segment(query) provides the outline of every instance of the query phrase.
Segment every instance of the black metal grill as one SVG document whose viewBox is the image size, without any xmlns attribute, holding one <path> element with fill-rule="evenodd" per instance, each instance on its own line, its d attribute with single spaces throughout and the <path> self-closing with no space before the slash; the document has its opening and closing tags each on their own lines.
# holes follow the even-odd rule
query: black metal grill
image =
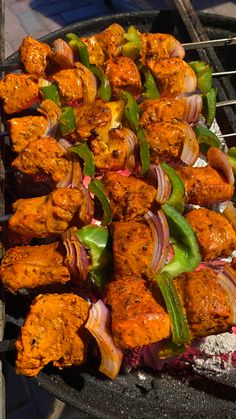
<svg viewBox="0 0 236 419">
<path fill-rule="evenodd" d="M 132 372 L 128 374 L 121 374 L 114 383 L 109 381 L 96 372 L 97 368 L 92 361 L 83 369 L 74 367 L 61 372 L 48 366 L 33 381 L 65 402 L 89 414 L 89 417 L 108 418 L 180 418 L 213 418 L 236 417 L 236 378 L 233 374 L 220 377 L 200 376 L 193 375 L 191 371 L 186 370 L 176 375 L 170 371 L 163 375 L 154 374 L 149 371 Z M 171 0 L 175 10 L 171 11 L 153 11 L 137 12 L 113 15 L 80 22 L 40 38 L 44 41 L 50 42 L 58 37 L 62 37 L 68 32 L 76 32 L 80 36 L 86 36 L 102 30 L 113 22 L 117 22 L 126 27 L 133 24 L 142 31 L 172 33 L 183 42 L 229 37 L 235 35 L 236 19 L 201 13 L 196 14 L 188 0 Z M 215 71 L 231 70 L 236 68 L 236 46 L 209 48 L 205 50 L 187 52 L 187 61 L 200 58 L 211 63 Z M 217 111 L 217 119 L 223 133 L 236 132 L 236 123 L 235 106 L 228 106 Z M 218 91 L 218 100 L 236 99 L 236 83 L 227 76 L 214 81 Z M 19 64 L 19 55 L 15 53 L 5 61 L 5 64 Z M 14 363 L 14 353 L 8 358 Z M 11 306 L 10 315 L 14 311 Z M 2 195 L 1 203 L 5 202 Z M 3 214 L 4 205 L 1 209 Z"/>
</svg>

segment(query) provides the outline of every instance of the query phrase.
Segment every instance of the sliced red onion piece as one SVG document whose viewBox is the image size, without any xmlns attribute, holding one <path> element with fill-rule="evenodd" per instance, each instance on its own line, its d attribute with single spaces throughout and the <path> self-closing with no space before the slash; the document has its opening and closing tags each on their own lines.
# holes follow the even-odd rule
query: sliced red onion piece
<svg viewBox="0 0 236 419">
<path fill-rule="evenodd" d="M 222 215 L 230 221 L 234 229 L 236 230 L 236 209 L 231 201 L 229 201 L 226 206 L 223 212 L 222 211 Z"/>
<path fill-rule="evenodd" d="M 196 123 L 198 120 L 202 111 L 202 99 L 201 95 L 198 95 L 197 94 L 193 95 L 187 96 L 183 98 L 185 100 L 186 104 L 186 111 L 184 116 L 184 120 L 189 123 Z"/>
<path fill-rule="evenodd" d="M 86 67 L 82 64 L 76 61 L 75 65 L 77 69 L 78 77 L 80 77 L 82 81 L 83 87 L 83 91 L 84 95 L 83 99 L 84 103 L 89 104 L 91 104 L 95 100 L 97 92 L 97 83 L 96 78 L 92 72 Z"/>
<path fill-rule="evenodd" d="M 60 138 L 58 141 L 59 144 L 66 150 L 73 145 L 67 140 L 63 138 Z"/>
<path fill-rule="evenodd" d="M 63 243 L 66 249 L 66 257 L 64 261 L 71 273 L 78 281 L 85 281 L 87 277 L 88 273 L 88 269 L 89 263 L 86 250 L 84 248 L 77 237 L 76 233 L 77 229 L 76 227 L 72 227 L 65 232 L 62 236 Z"/>
<path fill-rule="evenodd" d="M 150 210 L 145 214 L 144 218 L 150 227 L 152 231 L 153 239 L 153 255 L 150 267 L 152 269 L 156 272 L 159 272 L 163 267 L 168 255 L 169 251 L 169 229 L 167 221 L 165 215 L 160 209 L 155 216 Z"/>
<path fill-rule="evenodd" d="M 232 268 L 226 267 L 228 268 L 224 268 L 223 272 L 219 271 L 215 273 L 217 273 L 217 278 L 218 282 L 226 292 L 228 297 L 231 304 L 232 316 L 232 321 L 233 325 L 236 325 L 236 273 Z"/>
<path fill-rule="evenodd" d="M 109 310 L 106 306 L 102 301 L 103 300 L 98 300 L 91 308 L 89 312 L 89 317 L 87 322 L 84 327 L 87 328 L 95 339 L 97 343 L 101 353 L 101 363 L 99 369 L 100 373 L 101 372 L 113 380 L 116 378 L 120 370 L 121 365 L 123 357 L 123 353 L 114 343 L 111 331 L 111 315 Z"/>
<path fill-rule="evenodd" d="M 182 59 L 185 57 L 185 50 L 181 43 L 179 41 L 175 40 L 173 44 L 173 46 L 169 52 L 169 56 L 172 57 L 178 57 Z"/>
<path fill-rule="evenodd" d="M 125 167 L 130 170 L 132 170 L 135 168 L 136 162 L 135 156 L 136 152 L 137 138 L 133 131 L 125 127 L 122 128 L 122 129 L 124 133 L 124 138 L 129 148 L 126 159 Z"/>
<path fill-rule="evenodd" d="M 194 132 L 192 128 L 186 123 L 186 129 L 183 147 L 182 152 L 180 158 L 186 165 L 191 166 L 194 164 L 197 159 L 199 155 L 199 145 Z"/>
<path fill-rule="evenodd" d="M 216 147 L 210 147 L 207 153 L 207 157 L 209 165 L 217 170 L 221 171 L 229 183 L 233 185 L 234 183 L 234 175 L 233 170 L 228 157 L 225 153 L 218 148 Z"/>
<path fill-rule="evenodd" d="M 52 42 L 52 46 L 54 53 L 52 57 L 53 61 L 57 63 L 61 68 L 72 68 L 74 65 L 74 61 L 73 52 L 69 44 L 62 39 L 56 39 L 56 40 Z"/>
<path fill-rule="evenodd" d="M 197 86 L 197 79 L 196 75 L 189 65 L 186 63 L 185 62 L 186 66 L 184 77 L 184 83 L 183 92 L 190 93 L 194 92 L 196 90 Z"/>
<path fill-rule="evenodd" d="M 39 78 L 38 80 L 38 84 L 39 88 L 45 87 L 51 85 L 52 83 L 46 79 L 42 78 Z"/>
<path fill-rule="evenodd" d="M 56 187 L 59 188 L 79 188 L 79 187 L 83 180 L 83 176 L 81 168 L 80 163 L 76 156 L 69 156 L 70 168 L 70 169 L 66 177 L 57 183 Z"/>
<path fill-rule="evenodd" d="M 79 189 L 83 192 L 85 203 L 82 208 L 83 208 L 83 213 L 81 208 L 80 214 L 80 217 L 82 221 L 86 224 L 90 224 L 93 218 L 94 214 L 94 204 L 89 192 L 87 188 L 81 183 L 78 189 Z"/>
<path fill-rule="evenodd" d="M 151 165 L 147 175 L 147 178 L 153 181 L 153 185 L 157 188 L 156 199 L 156 200 L 159 204 L 163 204 L 169 199 L 171 192 L 171 185 L 167 176 L 164 171 L 160 166 L 154 164 L 152 165 Z"/>
<path fill-rule="evenodd" d="M 38 111 L 46 117 L 48 121 L 48 126 L 44 135 L 46 136 L 50 136 L 54 137 L 56 134 L 59 124 L 59 118 L 61 114 L 61 110 L 60 107 L 50 100 L 48 99 L 44 99 L 46 100 L 43 100 L 38 108 Z"/>
</svg>

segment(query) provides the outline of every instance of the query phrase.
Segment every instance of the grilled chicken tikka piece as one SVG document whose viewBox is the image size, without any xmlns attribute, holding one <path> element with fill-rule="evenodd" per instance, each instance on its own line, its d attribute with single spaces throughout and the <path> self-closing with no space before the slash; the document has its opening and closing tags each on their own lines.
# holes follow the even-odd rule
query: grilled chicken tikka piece
<svg viewBox="0 0 236 419">
<path fill-rule="evenodd" d="M 233 318 L 230 300 L 226 292 L 219 283 L 217 279 L 217 275 L 209 267 L 195 272 L 184 273 L 178 277 L 174 279 L 174 284 L 186 313 L 191 333 L 193 339 L 219 333 L 223 333 L 230 329 L 233 324 Z"/>
<path fill-rule="evenodd" d="M 112 332 L 115 344 L 122 349 L 132 349 L 157 342 L 170 336 L 170 319 L 164 308 L 156 301 L 144 280 L 139 278 L 127 277 L 118 278 L 114 281 L 108 284 L 106 298 L 107 303 L 111 306 L 112 318 Z"/>
<path fill-rule="evenodd" d="M 89 57 L 90 63 L 98 66 L 102 66 L 106 59 L 115 57 L 120 54 L 122 46 L 125 42 L 125 40 L 123 36 L 125 32 L 123 28 L 118 23 L 114 23 L 108 27 L 103 31 L 90 37 L 84 37 L 80 38 L 82 42 L 84 42 L 87 46 Z"/>
<path fill-rule="evenodd" d="M 196 135 L 190 125 L 185 122 L 177 121 L 170 122 L 163 122 L 155 123 L 145 126 L 147 140 L 149 144 L 150 150 L 150 154 L 151 162 L 157 164 L 163 161 L 169 160 L 174 161 L 179 161 L 183 148 L 185 140 L 196 143 L 195 144 L 196 149 L 199 149 L 198 143 L 196 139 Z"/>
<path fill-rule="evenodd" d="M 160 92 L 162 97 L 174 97 L 180 94 L 185 93 L 190 93 L 195 91 L 197 86 L 197 80 L 195 72 L 192 69 L 186 62 L 177 57 L 161 59 L 157 61 L 149 61 L 148 66 L 156 80 L 157 86 Z"/>
<path fill-rule="evenodd" d="M 196 122 L 198 119 L 202 109 L 202 100 L 201 95 L 192 95 L 188 97 L 178 98 L 170 98 L 148 99 L 144 100 L 139 106 L 140 114 L 140 124 L 142 128 L 150 124 L 160 122 L 171 122 L 174 120 L 185 121 L 189 123 Z"/>
<path fill-rule="evenodd" d="M 11 142 L 12 148 L 15 152 L 20 153 L 30 142 L 40 138 L 44 137 L 54 130 L 55 132 L 58 123 L 61 112 L 60 108 L 51 100 L 47 99 L 42 101 L 38 109 L 39 112 L 43 114 L 43 116 L 40 115 L 36 116 L 31 116 L 31 115 L 23 117 L 9 119 L 7 122 L 8 130 Z"/>
<path fill-rule="evenodd" d="M 162 58 L 167 58 L 177 56 L 182 59 L 183 59 L 185 55 L 185 51 L 180 42 L 173 36 L 169 34 L 155 33 L 140 33 L 139 36 L 142 44 L 141 49 L 140 60 L 145 66 L 150 61 L 156 61 Z"/>
<path fill-rule="evenodd" d="M 0 98 L 3 102 L 3 106 L 4 110 L 7 114 L 17 113 L 29 108 L 31 106 L 39 99 L 39 92 L 38 81 L 31 76 L 22 73 L 18 74 L 10 73 L 12 74 L 7 74 L 3 80 L 0 80 Z"/>
<path fill-rule="evenodd" d="M 71 280 L 68 268 L 64 264 L 64 259 L 62 254 L 59 250 L 59 242 L 53 242 L 55 243 L 37 246 L 17 246 L 6 251 L 1 263 L 0 272 L 1 281 L 6 289 L 14 293 L 23 288 L 32 289 L 41 286 L 45 286 L 53 284 L 65 283 Z"/>
<path fill-rule="evenodd" d="M 75 68 L 69 69 L 63 69 L 59 71 L 52 75 L 52 79 L 57 85 L 61 98 L 67 103 L 77 104 L 81 102 L 90 104 L 95 100 L 97 89 L 96 79 L 92 72 L 82 64 L 78 62 L 75 63 Z"/>
<path fill-rule="evenodd" d="M 73 365 L 80 365 L 86 361 L 87 349 L 89 338 L 88 332 L 84 327 L 87 320 L 90 304 L 77 295 L 69 294 L 51 294 L 39 295 L 33 302 L 21 331 L 21 335 L 16 342 L 17 355 L 16 366 L 16 373 L 31 376 L 36 376 L 43 367 L 52 361 L 53 365 L 61 369 Z"/>
<path fill-rule="evenodd" d="M 108 172 L 104 177 L 103 181 L 107 196 L 110 201 L 114 221 L 128 221 L 141 216 L 146 213 L 147 210 L 151 208 L 156 196 L 156 189 L 148 184 L 143 179 L 139 179 L 133 176 L 123 176 L 117 173 Z"/>
<path fill-rule="evenodd" d="M 228 183 L 220 173 L 208 165 L 203 167 L 180 167 L 176 169 L 182 179 L 184 183 L 186 195 L 186 203 L 193 204 L 203 206 L 205 205 L 223 202 L 232 198 L 234 191 L 234 186 Z"/>
<path fill-rule="evenodd" d="M 28 175 L 43 174 L 41 173 L 49 174 L 52 178 L 52 180 L 56 183 L 66 177 L 69 172 L 71 164 L 65 157 L 66 151 L 54 138 L 50 137 L 43 137 L 30 142 L 25 148 L 15 159 L 11 165 L 23 173 Z"/>
<path fill-rule="evenodd" d="M 87 213 L 88 198 L 81 186 L 81 189 L 59 188 L 53 191 L 49 195 L 39 197 L 17 200 L 13 205 L 14 214 L 11 217 L 9 221 L 9 226 L 10 230 L 31 238 L 43 238 L 60 235 L 72 224 L 78 226 L 82 224 L 88 224 L 91 220 L 91 215 Z"/>
<path fill-rule="evenodd" d="M 190 211 L 185 217 L 195 232 L 197 236 L 201 249 L 203 257 L 203 260 L 210 260 L 215 259 L 219 257 L 226 257 L 231 255 L 233 251 L 236 247 L 236 233 L 231 223 L 224 217 L 219 213 L 210 210 L 205 208 L 201 208 Z"/>
<path fill-rule="evenodd" d="M 133 60 L 127 57 L 121 57 L 111 58 L 107 60 L 104 66 L 104 70 L 111 84 L 113 91 L 113 95 L 118 96 L 121 90 L 126 91 L 130 93 L 136 98 L 140 97 L 141 89 L 141 77 L 138 69 L 136 65 Z"/>
<path fill-rule="evenodd" d="M 115 222 L 112 224 L 113 240 L 114 270 L 116 275 L 120 277 L 130 276 L 131 277 L 138 277 L 146 279 L 153 275 L 150 267 L 152 260 L 154 247 L 153 244 L 153 240 L 152 231 L 144 221 L 133 221 L 125 222 Z"/>
<path fill-rule="evenodd" d="M 21 62 L 25 71 L 26 72 L 36 77 L 46 77 L 45 71 L 47 67 L 52 52 L 51 48 L 48 44 L 40 42 L 30 36 L 28 36 L 23 39 L 22 45 L 21 43 L 19 50 Z"/>
</svg>

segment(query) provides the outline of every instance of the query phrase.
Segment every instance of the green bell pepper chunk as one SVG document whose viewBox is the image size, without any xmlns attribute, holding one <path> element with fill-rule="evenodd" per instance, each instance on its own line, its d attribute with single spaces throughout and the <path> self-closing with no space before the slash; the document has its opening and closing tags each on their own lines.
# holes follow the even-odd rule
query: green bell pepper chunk
<svg viewBox="0 0 236 419">
<path fill-rule="evenodd" d="M 203 115 L 205 118 L 206 124 L 209 128 L 211 125 L 215 117 L 216 109 L 216 96 L 217 92 L 215 88 L 212 88 L 212 89 L 202 95 L 203 103 Z"/>
<path fill-rule="evenodd" d="M 62 112 L 59 119 L 59 122 L 62 136 L 63 136 L 67 135 L 76 130 L 76 124 L 74 111 L 73 107 L 64 107 L 63 109 L 62 107 Z"/>
<path fill-rule="evenodd" d="M 228 151 L 228 153 L 227 154 L 231 165 L 234 173 L 236 176 L 236 147 L 231 147 Z"/>
<path fill-rule="evenodd" d="M 184 184 L 181 178 L 175 170 L 170 166 L 166 163 L 161 163 L 161 166 L 164 171 L 167 175 L 171 184 L 172 190 L 171 194 L 167 202 L 166 203 L 170 205 L 177 211 L 181 213 L 183 213 L 185 204 L 185 189 Z"/>
<path fill-rule="evenodd" d="M 89 191 L 93 193 L 97 198 L 100 202 L 102 206 L 104 214 L 103 217 L 101 224 L 103 225 L 107 225 L 111 223 L 112 219 L 112 210 L 104 188 L 103 184 L 100 180 L 96 179 L 94 179 L 90 181 L 89 186 Z"/>
<path fill-rule="evenodd" d="M 142 45 L 137 29 L 133 26 L 128 27 L 128 32 L 123 35 L 124 37 L 128 42 L 123 45 L 122 50 L 122 55 L 130 58 L 134 60 L 135 60 L 139 57 Z"/>
<path fill-rule="evenodd" d="M 95 166 L 94 157 L 92 152 L 89 148 L 87 144 L 88 143 L 83 142 L 83 143 L 76 144 L 76 145 L 72 147 L 71 146 L 69 150 L 79 155 L 79 156 L 84 162 L 84 166 L 83 171 L 84 175 L 92 177 L 94 177 L 95 171 Z"/>
<path fill-rule="evenodd" d="M 217 136 L 205 126 L 195 126 L 193 128 L 196 135 L 196 138 L 198 142 L 200 145 L 201 152 L 205 154 L 211 146 L 219 148 L 221 147 L 221 143 Z"/>
<path fill-rule="evenodd" d="M 154 78 L 150 71 L 146 68 L 144 66 L 141 71 L 143 72 L 145 80 L 143 86 L 143 93 L 142 91 L 143 96 L 144 96 L 149 99 L 157 99 L 160 97 L 160 93 L 156 85 L 155 79 Z"/>
<path fill-rule="evenodd" d="M 90 65 L 90 69 L 97 78 L 99 79 L 100 83 L 97 94 L 103 101 L 108 102 L 111 100 L 112 94 L 112 89 L 109 81 L 103 70 L 95 65 Z"/>
<path fill-rule="evenodd" d="M 174 285 L 173 280 L 170 275 L 166 272 L 154 275 L 165 302 L 166 307 L 171 320 L 172 338 L 173 344 L 181 347 L 184 345 L 189 344 L 191 339 L 188 324 L 187 319 L 180 300 Z"/>
<path fill-rule="evenodd" d="M 60 104 L 60 97 L 59 92 L 56 85 L 52 84 L 45 86 L 40 88 L 40 92 L 41 92 L 43 99 L 49 99 L 57 104 L 57 105 Z"/>
<path fill-rule="evenodd" d="M 160 342 L 160 348 L 158 352 L 158 357 L 161 359 L 165 359 L 177 356 L 183 354 L 186 350 L 186 344 L 178 345 L 174 343 L 169 339 L 168 340 L 164 340 Z"/>
<path fill-rule="evenodd" d="M 83 65 L 89 68 L 90 66 L 89 53 L 88 55 L 87 45 L 79 39 L 77 35 L 73 33 L 69 33 L 67 34 L 66 35 L 66 40 L 71 48 L 79 53 L 80 60 Z"/>
<path fill-rule="evenodd" d="M 166 273 L 172 278 L 177 276 L 184 272 L 190 272 L 194 270 L 199 264 L 201 260 L 201 255 L 198 242 L 195 233 L 185 218 L 178 212 L 167 203 L 165 203 L 161 208 L 165 215 L 169 226 L 171 239 L 174 252 L 174 256 L 172 260 L 166 265 L 162 268 L 162 273 Z"/>
<path fill-rule="evenodd" d="M 197 87 L 204 93 L 208 92 L 212 87 L 212 67 L 207 63 L 203 61 L 193 61 L 188 63 L 194 71 L 197 77 Z"/>
<path fill-rule="evenodd" d="M 139 120 L 139 112 L 137 103 L 131 94 L 122 90 L 120 97 L 126 101 L 125 110 L 125 116 L 129 123 L 130 127 L 137 135 L 139 142 L 140 153 L 141 167 L 142 174 L 145 175 L 149 169 L 150 165 L 150 158 L 149 147 L 145 132 L 141 127 L 140 129 Z"/>
</svg>

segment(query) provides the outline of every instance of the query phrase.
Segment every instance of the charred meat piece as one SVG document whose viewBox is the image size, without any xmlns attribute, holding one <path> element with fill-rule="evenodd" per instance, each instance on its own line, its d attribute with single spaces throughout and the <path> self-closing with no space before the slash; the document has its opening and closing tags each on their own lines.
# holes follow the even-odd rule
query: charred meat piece
<svg viewBox="0 0 236 419">
<path fill-rule="evenodd" d="M 140 61 L 145 65 L 151 60 L 156 61 L 162 58 L 167 58 L 177 56 L 183 59 L 185 55 L 185 51 L 180 42 L 173 36 L 169 34 L 155 33 L 141 33 L 139 36 L 141 40 L 142 45 L 141 50 L 141 54 Z"/>
<path fill-rule="evenodd" d="M 48 127 L 48 123 L 47 119 L 43 116 L 24 116 L 26 117 L 14 118 L 7 121 L 8 130 L 11 142 L 12 148 L 17 153 L 21 152 L 26 147 L 28 143 L 37 139 L 44 136 Z"/>
<path fill-rule="evenodd" d="M 156 189 L 148 184 L 144 180 L 131 176 L 123 176 L 117 173 L 111 173 L 106 174 L 103 179 L 104 185 L 113 213 L 113 220 L 126 221 L 133 220 L 135 217 L 142 216 L 152 205 L 156 195 Z"/>
<path fill-rule="evenodd" d="M 95 64 L 98 66 L 102 66 L 107 58 L 110 58 L 118 56 L 125 41 L 123 35 L 125 32 L 123 28 L 117 23 L 114 23 L 100 33 L 90 37 L 83 37 L 79 39 L 87 45 L 90 62 L 91 64 Z"/>
<path fill-rule="evenodd" d="M 180 160 L 180 158 L 183 148 L 184 142 L 187 141 L 195 142 L 197 150 L 199 149 L 195 134 L 193 130 L 190 125 L 184 122 L 178 121 L 174 121 L 170 122 L 164 122 L 154 123 L 146 126 L 146 134 L 147 138 L 150 148 L 150 152 L 151 162 L 157 164 L 163 161 L 167 160 L 176 161 Z"/>
<path fill-rule="evenodd" d="M 21 332 L 21 336 L 16 343 L 17 352 L 16 369 L 16 373 L 34 377 L 47 364 L 52 361 L 53 365 L 61 369 L 73 365 L 79 365 L 85 362 L 89 337 L 88 333 L 84 327 L 87 320 L 90 304 L 77 295 L 69 294 L 47 294 L 43 295 L 39 295 L 33 302 Z"/>
<path fill-rule="evenodd" d="M 112 331 L 115 344 L 122 349 L 131 349 L 159 341 L 169 336 L 170 332 L 170 322 L 169 317 L 164 308 L 156 301 L 144 280 L 126 276 L 118 279 L 108 284 L 108 291 L 106 297 L 108 303 L 111 307 L 112 315 Z"/>
<path fill-rule="evenodd" d="M 226 181 L 222 175 L 214 169 L 208 165 L 204 167 L 179 167 L 177 170 L 183 181 L 185 186 L 186 196 L 186 203 L 194 204 L 202 206 L 227 201 L 225 200 L 230 200 L 233 195 L 234 191 L 234 187 Z"/>
<path fill-rule="evenodd" d="M 39 98 L 39 92 L 38 81 L 34 79 L 29 75 L 23 74 L 13 74 L 7 74 L 3 80 L 0 80 L 0 98 L 3 102 L 3 106 L 4 110 L 7 114 L 10 114 L 23 111 L 33 105 Z"/>
<path fill-rule="evenodd" d="M 78 140 L 78 135 L 81 140 L 89 138 L 93 134 L 98 136 L 101 132 L 105 131 L 107 137 L 110 126 L 112 118 L 112 114 L 110 109 L 103 101 L 99 100 L 95 100 L 92 104 L 83 104 L 78 107 L 74 108 L 76 124 L 75 140 Z"/>
<path fill-rule="evenodd" d="M 96 79 L 92 72 L 87 68 L 80 63 L 75 63 L 76 68 L 72 69 L 64 69 L 59 71 L 52 76 L 52 80 L 57 84 L 61 98 L 67 103 L 75 104 L 81 102 L 90 104 L 95 100 L 97 89 L 96 83 Z"/>
<path fill-rule="evenodd" d="M 117 222 L 113 223 L 113 244 L 114 266 L 115 275 L 122 277 L 128 276 L 132 277 L 141 277 L 145 279 L 153 275 L 150 267 L 154 251 L 152 231 L 145 222 L 139 221 L 130 221 L 128 222 Z"/>
<path fill-rule="evenodd" d="M 5 288 L 14 293 L 22 288 L 31 289 L 41 286 L 45 286 L 60 283 L 64 284 L 70 280 L 70 275 L 68 269 L 63 262 L 63 257 L 61 253 L 58 249 L 59 243 L 55 242 L 50 244 L 37 246 L 20 246 L 9 249 L 4 255 L 1 263 L 0 276 Z"/>
<path fill-rule="evenodd" d="M 236 247 L 236 234 L 231 223 L 224 217 L 219 213 L 210 210 L 205 208 L 201 208 L 190 211 L 186 216 L 187 221 L 189 222 L 196 234 L 199 242 L 204 260 L 208 260 L 215 259 L 219 257 L 225 257 L 230 256 L 233 251 Z"/>
<path fill-rule="evenodd" d="M 106 61 L 104 68 L 105 73 L 107 76 L 112 86 L 114 96 L 119 96 L 120 91 L 124 90 L 132 94 L 136 98 L 140 97 L 141 87 L 141 79 L 140 74 L 136 65 L 133 60 L 127 57 L 117 57 L 115 58 L 111 58 Z"/>
<path fill-rule="evenodd" d="M 71 224 L 78 226 L 81 222 L 85 224 L 91 221 L 91 214 L 87 213 L 88 198 L 83 189 L 58 188 L 46 196 L 26 199 L 18 199 L 13 205 L 14 214 L 12 216 L 9 221 L 9 227 L 11 231 L 33 238 L 42 238 L 54 236 L 62 234 Z"/>
<path fill-rule="evenodd" d="M 96 168 L 102 170 L 108 170 L 112 171 L 121 170 L 125 168 L 133 168 L 135 163 L 134 153 L 134 149 L 136 141 L 136 135 L 129 129 L 125 127 L 119 129 L 115 129 L 110 131 L 108 141 L 106 142 L 101 141 L 100 138 L 91 141 L 91 148 L 93 152 Z"/>
<path fill-rule="evenodd" d="M 196 272 L 185 273 L 181 275 L 174 280 L 175 287 L 185 309 L 191 333 L 193 339 L 214 334 L 226 332 L 232 325 L 232 310 L 229 298 L 226 292 L 218 282 L 216 274 L 210 269 L 206 268 Z"/>
<path fill-rule="evenodd" d="M 187 121 L 185 122 L 191 123 L 196 122 L 200 115 L 202 108 L 202 100 L 201 95 L 191 95 L 191 96 L 180 98 L 161 98 L 153 100 L 149 99 L 144 100 L 139 106 L 139 109 L 141 114 L 140 121 L 140 125 L 143 127 L 153 123 L 167 121 L 165 122 L 170 122 L 174 120 Z"/>
<path fill-rule="evenodd" d="M 197 79 L 195 74 L 191 67 L 184 61 L 177 57 L 171 58 L 161 59 L 157 61 L 149 61 L 148 66 L 155 78 L 157 83 L 158 88 L 160 92 L 163 97 L 174 97 L 180 94 L 185 93 L 190 93 L 195 91 L 197 86 Z"/>
<path fill-rule="evenodd" d="M 25 71 L 26 72 L 36 77 L 45 77 L 45 71 L 47 67 L 49 59 L 52 53 L 51 47 L 48 44 L 40 42 L 30 36 L 24 38 L 19 50 L 21 62 Z"/>
<path fill-rule="evenodd" d="M 66 152 L 54 138 L 50 137 L 43 137 L 30 142 L 25 148 L 16 158 L 11 165 L 23 173 L 28 175 L 43 174 L 41 173 L 49 174 L 54 182 L 56 183 L 66 177 L 70 169 L 70 163 L 65 157 Z"/>
<path fill-rule="evenodd" d="M 55 103 L 48 99 L 42 101 L 38 109 L 38 110 L 43 116 L 40 115 L 36 116 L 28 116 L 17 118 L 13 118 L 7 121 L 8 129 L 13 150 L 18 153 L 22 151 L 30 142 L 48 135 L 52 135 L 56 132 L 58 125 L 59 118 L 61 113 L 61 110 Z"/>
</svg>

